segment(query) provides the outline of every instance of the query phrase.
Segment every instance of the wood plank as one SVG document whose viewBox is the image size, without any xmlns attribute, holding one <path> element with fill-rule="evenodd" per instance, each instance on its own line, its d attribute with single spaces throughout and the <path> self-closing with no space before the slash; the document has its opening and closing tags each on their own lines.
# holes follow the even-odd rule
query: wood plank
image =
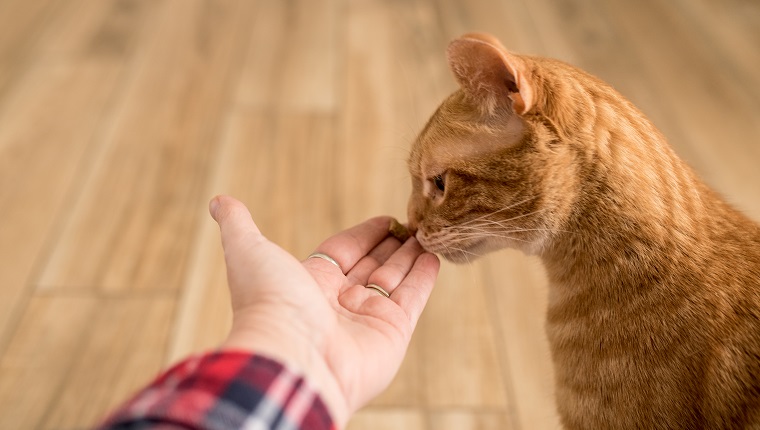
<svg viewBox="0 0 760 430">
<path fill-rule="evenodd" d="M 410 186 L 405 160 L 412 140 L 445 94 L 451 90 L 453 83 L 445 67 L 444 52 L 445 46 L 436 27 L 436 11 L 427 0 L 392 3 L 373 1 L 353 1 L 347 4 L 346 53 L 341 69 L 342 99 L 336 165 L 341 166 L 336 183 L 339 208 L 336 214 L 343 227 L 381 213 L 391 214 L 402 220 L 406 218 L 406 202 Z M 373 406 L 422 407 L 426 404 L 422 355 L 424 336 L 418 333 L 414 337 L 399 372 L 386 391 L 372 402 Z"/>
<path fill-rule="evenodd" d="M 0 3 L 0 62 L 17 62 L 27 56 L 29 50 L 44 27 L 59 5 L 53 0 L 6 0 Z"/>
<path fill-rule="evenodd" d="M 170 296 L 144 296 L 134 298 L 100 299 L 97 310 L 90 320 L 88 333 L 80 348 L 56 351 L 56 357 L 71 355 L 74 364 L 66 375 L 66 380 L 49 406 L 42 428 L 51 430 L 85 428 L 92 428 L 114 408 L 121 404 L 136 391 L 152 380 L 162 368 L 166 343 L 169 335 L 175 300 Z"/>
<path fill-rule="evenodd" d="M 394 121 L 398 124 L 393 127 L 399 131 L 389 144 L 408 152 L 412 143 L 442 100 L 455 90 L 457 86 L 447 65 L 445 50 L 451 38 L 441 27 L 440 20 L 441 11 L 437 10 L 438 6 L 427 0 L 412 0 L 410 1 L 394 3 L 394 7 L 389 11 L 388 22 L 396 26 L 395 31 L 389 35 L 393 54 L 392 74 L 386 76 L 386 82 L 380 82 L 376 91 L 385 87 L 392 90 L 394 99 L 392 111 Z M 360 57 L 359 47 L 353 55 Z M 369 33 L 365 37 L 376 37 Z M 372 42 L 371 38 L 366 43 Z"/>
<path fill-rule="evenodd" d="M 23 300 L 29 284 L 36 274 L 37 266 L 45 254 L 49 237 L 53 235 L 63 213 L 68 206 L 71 190 L 81 179 L 78 175 L 82 164 L 87 157 L 119 77 L 119 67 L 114 64 L 85 62 L 76 65 L 62 64 L 33 68 L 15 87 L 6 100 L 14 108 L 3 111 L 0 119 L 0 352 L 20 311 L 19 305 Z"/>
<path fill-rule="evenodd" d="M 227 80 L 236 67 L 241 48 L 240 35 L 250 15 L 251 2 L 230 0 L 221 2 L 179 1 L 165 3 L 152 42 L 144 48 L 135 76 L 131 79 L 123 105 L 104 139 L 105 143 L 89 167 L 88 178 L 39 281 L 44 288 L 97 287 L 107 290 L 143 289 L 178 289 L 195 218 L 186 215 L 201 203 L 200 195 L 212 146 L 211 137 L 217 126 L 223 104 L 227 99 Z"/>
<path fill-rule="evenodd" d="M 758 46 L 760 43 L 760 29 L 758 25 L 760 22 L 760 6 L 755 2 L 749 2 L 741 0 L 730 0 L 723 2 L 711 2 L 708 0 L 700 0 L 700 3 L 708 3 L 709 10 L 703 13 L 711 14 L 726 15 L 730 17 L 732 24 L 738 27 L 737 30 L 741 31 L 748 40 L 751 46 Z M 711 25 L 714 23 L 707 23 Z"/>
<path fill-rule="evenodd" d="M 424 386 L 423 362 L 420 355 L 423 342 L 420 335 L 416 333 L 413 337 L 398 373 L 386 390 L 370 402 L 370 407 L 391 407 L 424 408 L 426 404 Z"/>
<path fill-rule="evenodd" d="M 251 26 L 250 42 L 242 77 L 235 93 L 236 101 L 248 107 L 261 107 L 291 111 L 333 112 L 337 105 L 337 71 L 340 45 L 338 41 L 342 28 L 337 24 L 341 13 L 341 0 L 296 0 L 292 2 L 284 2 L 277 0 L 259 0 L 254 22 Z"/>
<path fill-rule="evenodd" d="M 325 236 L 381 212 L 404 218 L 409 182 L 404 161 L 410 143 L 442 98 L 455 88 L 443 53 L 450 39 L 472 30 L 493 32 L 512 50 L 564 58 L 606 79 L 643 109 L 708 181 L 758 218 L 759 104 L 760 8 L 756 2 L 695 0 L 623 2 L 525 0 L 413 0 L 392 2 L 379 0 L 255 0 L 127 0 L 100 1 L 1 0 L 0 9 L 0 428 L 85 428 L 165 363 L 216 346 L 230 328 L 229 302 L 218 232 L 205 207 L 213 193 L 230 193 L 246 201 L 267 236 L 303 258 Z M 350 429 L 557 428 L 550 359 L 543 330 L 547 283 L 536 261 L 507 250 L 466 268 L 445 264 L 441 278 L 397 378 L 386 391 L 351 421 Z M 175 315 L 172 297 L 181 289 Z"/>
<path fill-rule="evenodd" d="M 14 79 L 17 66 L 13 63 L 0 63 L 0 109 L 2 109 L 3 95 L 6 91 L 11 85 L 12 80 Z"/>
<path fill-rule="evenodd" d="M 720 37 L 716 35 L 707 39 L 707 33 L 685 16 L 681 9 L 670 4 L 654 0 L 647 0 L 654 14 L 663 18 L 663 22 L 671 27 L 671 32 L 686 43 L 689 48 L 684 52 L 686 60 L 694 62 L 688 65 L 689 71 L 697 75 L 697 81 L 694 85 L 706 84 L 710 87 L 702 87 L 701 96 L 712 101 L 713 108 L 720 111 L 723 115 L 719 117 L 720 125 L 712 128 L 720 128 L 738 125 L 742 126 L 736 135 L 748 134 L 756 137 L 760 132 L 760 79 L 754 71 L 760 63 L 760 58 L 756 49 L 752 49 L 745 55 L 731 55 L 729 50 L 738 48 L 729 43 L 721 44 Z M 754 32 L 755 38 L 760 41 L 760 31 L 756 30 L 760 22 L 760 7 L 756 4 L 744 8 L 735 7 L 734 11 L 743 10 L 743 14 L 724 24 L 741 30 L 742 36 L 751 40 Z M 760 145 L 747 145 L 741 144 L 740 147 L 754 156 L 760 157 Z M 753 16 L 756 24 L 749 27 L 755 32 L 741 26 L 741 18 L 752 19 Z M 714 27 L 718 28 L 722 25 L 714 21 Z M 737 61 L 725 60 L 736 57 Z M 731 122 L 724 120 L 731 118 Z"/>
<path fill-rule="evenodd" d="M 29 304 L 9 347 L 0 360 L 0 429 L 24 429 L 37 428 L 50 403 L 54 401 L 59 387 L 64 380 L 68 370 L 77 357 L 78 351 L 91 324 L 91 317 L 96 312 L 97 300 L 84 297 L 43 297 L 33 299 Z"/>
<path fill-rule="evenodd" d="M 340 213 L 351 224 L 384 212 L 404 219 L 410 186 L 406 163 L 409 146 L 437 104 L 452 88 L 443 60 L 445 47 L 433 30 L 424 39 L 417 34 L 426 34 L 434 13 L 418 3 L 394 3 L 395 8 L 389 8 L 385 2 L 367 0 L 352 2 L 348 6 L 348 19 L 343 97 L 339 139 L 338 162 L 342 167 L 339 195 L 350 197 L 344 200 Z M 405 25 L 399 25 L 399 19 L 404 15 L 409 22 Z M 425 48 L 438 45 L 439 52 L 432 52 Z M 429 62 L 433 56 L 440 60 L 434 63 Z"/>
<path fill-rule="evenodd" d="M 392 16 L 389 10 L 378 1 L 357 1 L 349 3 L 345 73 L 345 83 L 340 142 L 342 147 L 338 150 L 339 163 L 342 167 L 344 180 L 340 182 L 339 193 L 344 196 L 354 196 L 354 200 L 344 200 L 340 211 L 341 215 L 353 223 L 393 209 L 400 211 L 410 188 L 401 162 L 406 154 L 398 153 L 395 163 L 388 159 L 393 151 L 392 143 L 400 132 L 394 110 L 398 105 L 399 88 L 403 83 L 399 81 L 393 57 L 397 45 L 394 40 L 394 32 L 398 30 L 392 24 Z M 389 190 L 393 190 L 397 197 L 387 195 Z"/>
<path fill-rule="evenodd" d="M 441 25 L 444 29 L 447 41 L 458 37 L 469 32 L 484 32 L 492 34 L 501 40 L 508 49 L 520 52 L 539 54 L 546 54 L 550 49 L 554 49 L 554 44 L 543 40 L 542 36 L 548 30 L 536 24 L 531 14 L 532 2 L 517 0 L 508 0 L 497 2 L 490 0 L 476 0 L 466 3 L 455 0 L 436 0 L 436 5 L 440 12 Z"/>
<path fill-rule="evenodd" d="M 432 407 L 483 407 L 506 408 L 508 403 L 504 381 L 504 370 L 497 354 L 494 329 L 489 320 L 486 297 L 484 283 L 478 266 L 456 266 L 444 262 L 434 291 L 418 326 L 423 345 L 421 354 L 426 404 Z"/>
<path fill-rule="evenodd" d="M 691 34 L 696 37 L 713 58 L 720 63 L 722 73 L 737 81 L 744 91 L 754 99 L 750 102 L 760 103 L 760 77 L 756 72 L 760 67 L 760 50 L 756 49 L 760 41 L 760 6 L 755 2 L 715 2 L 702 0 L 694 1 L 679 0 L 672 2 L 664 2 L 660 3 L 677 22 L 682 27 L 686 26 L 692 29 Z"/>
<path fill-rule="evenodd" d="M 208 195 L 228 193 L 248 202 L 256 220 L 263 232 L 272 240 L 299 256 L 308 255 L 319 241 L 340 228 L 329 214 L 335 212 L 335 205 L 327 190 L 334 189 L 337 175 L 332 157 L 335 140 L 331 131 L 333 121 L 328 117 L 301 115 L 275 116 L 258 114 L 255 109 L 246 109 L 232 115 L 227 125 L 222 150 L 216 164 L 216 175 Z M 192 257 L 169 356 L 170 363 L 191 352 L 203 350 L 217 345 L 224 337 L 229 329 L 230 313 L 225 274 L 217 227 L 204 211 L 200 216 L 207 217 Z M 420 399 L 419 370 L 415 352 L 418 348 L 413 345 L 398 378 L 373 404 L 392 405 L 419 405 Z M 293 193 L 282 196 L 274 190 L 292 188 Z M 264 208 L 254 202 L 269 202 Z M 313 189 L 325 190 L 320 194 L 312 193 Z M 294 186 L 310 182 L 310 187 Z M 309 149 L 304 150 L 303 145 L 307 140 Z M 281 156 L 275 158 L 274 147 Z"/>
<path fill-rule="evenodd" d="M 563 45 L 563 53 L 556 49 L 541 54 L 546 55 L 554 55 L 603 79 L 629 99 L 639 108 L 658 126 L 665 135 L 678 142 L 687 141 L 683 131 L 675 121 L 671 107 L 663 104 L 660 95 L 652 83 L 648 71 L 642 69 L 642 60 L 636 53 L 629 38 L 619 27 L 614 25 L 597 5 L 596 0 L 578 0 L 571 2 L 555 2 L 544 0 L 537 0 L 529 3 L 532 11 L 531 20 L 541 28 L 553 28 L 557 30 L 549 34 L 540 33 L 540 37 L 549 47 Z M 687 147 L 680 147 L 679 152 L 682 157 L 696 165 L 705 161 Z"/>
<path fill-rule="evenodd" d="M 6 92 L 11 90 L 17 81 L 22 79 L 32 59 L 30 53 L 33 49 L 41 31 L 61 7 L 60 3 L 49 0 L 5 0 L 0 3 L 0 110 L 4 105 Z"/>
<path fill-rule="evenodd" d="M 347 426 L 347 430 L 384 430 L 388 429 L 401 430 L 424 430 L 428 429 L 424 415 L 416 410 L 385 408 L 366 408 L 355 414 L 349 422 Z"/>
<path fill-rule="evenodd" d="M 487 412 L 466 410 L 440 411 L 435 411 L 430 413 L 430 428 L 438 430 L 509 430 L 514 428 L 511 423 L 508 414 L 501 412 Z M 529 428 L 545 428 L 534 424 Z"/>
<path fill-rule="evenodd" d="M 173 323 L 172 335 L 168 342 L 168 352 L 164 362 L 167 366 L 180 361 L 191 354 L 210 350 L 218 346 L 226 337 L 231 327 L 232 316 L 223 255 L 219 238 L 218 229 L 211 219 L 208 224 L 204 226 L 190 261 L 188 275 Z"/>
<path fill-rule="evenodd" d="M 205 192 L 209 197 L 218 194 L 230 194 L 247 203 L 259 227 L 268 238 L 295 255 L 304 258 L 314 249 L 319 242 L 339 229 L 334 216 L 336 204 L 330 190 L 334 190 L 337 179 L 337 170 L 334 160 L 334 117 L 316 114 L 269 115 L 260 113 L 257 109 L 241 109 L 232 112 L 226 122 L 219 155 L 214 164 L 214 173 Z M 193 245 L 193 255 L 189 266 L 169 356 L 169 360 L 175 360 L 188 353 L 208 348 L 217 344 L 223 339 L 229 328 L 230 315 L 224 264 L 217 225 L 210 219 L 205 204 L 196 211 L 203 218 L 198 239 Z M 278 190 L 291 190 L 285 194 Z"/>
<path fill-rule="evenodd" d="M 498 345 L 501 361 L 508 369 L 514 418 L 516 428 L 529 429 L 533 428 L 550 429 L 561 429 L 554 399 L 554 373 L 545 328 L 545 317 L 548 300 L 548 281 L 540 261 L 514 250 L 506 250 L 487 257 L 482 263 L 487 305 L 493 326 L 499 336 L 500 341 Z"/>
<path fill-rule="evenodd" d="M 754 198 L 757 194 L 755 183 L 760 183 L 760 172 L 756 167 L 760 157 L 756 151 L 760 123 L 757 119 L 760 113 L 747 109 L 740 94 L 743 90 L 735 85 L 728 76 L 722 73 L 710 54 L 688 31 L 673 24 L 673 18 L 663 13 L 655 13 L 660 9 L 648 0 L 645 7 L 639 4 L 635 6 L 623 1 L 610 2 L 599 6 L 604 13 L 625 32 L 636 52 L 642 59 L 642 68 L 649 73 L 663 103 L 667 103 L 674 115 L 674 119 L 684 131 L 686 142 L 670 141 L 678 149 L 686 144 L 705 161 L 702 166 L 694 167 L 706 181 L 754 217 L 760 220 L 760 201 Z"/>
<path fill-rule="evenodd" d="M 34 49 L 34 56 L 45 61 L 54 61 L 62 59 L 117 59 L 129 57 L 139 45 L 141 38 L 150 34 L 151 24 L 163 1 L 149 0 L 117 0 L 105 2 L 93 2 L 89 0 L 69 0 L 41 31 Z"/>
</svg>

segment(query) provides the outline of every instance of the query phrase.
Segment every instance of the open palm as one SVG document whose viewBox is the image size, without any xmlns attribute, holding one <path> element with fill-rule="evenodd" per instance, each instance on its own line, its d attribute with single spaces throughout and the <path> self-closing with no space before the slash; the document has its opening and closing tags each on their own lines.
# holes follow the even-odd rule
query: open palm
<svg viewBox="0 0 760 430">
<path fill-rule="evenodd" d="M 388 235 L 389 217 L 381 217 L 372 219 L 335 235 L 318 246 L 316 251 L 330 256 L 338 265 L 321 258 L 311 258 L 302 262 L 261 235 L 244 204 L 223 195 L 212 200 L 211 213 L 220 226 L 233 309 L 233 327 L 224 348 L 246 349 L 270 355 L 302 370 L 321 393 L 337 422 L 344 422 L 348 415 L 363 405 L 388 385 L 399 368 L 414 328 L 432 290 L 439 266 L 438 258 L 424 251 L 413 237 L 403 243 Z M 369 284 L 377 284 L 390 294 L 389 298 L 365 286 Z"/>
</svg>

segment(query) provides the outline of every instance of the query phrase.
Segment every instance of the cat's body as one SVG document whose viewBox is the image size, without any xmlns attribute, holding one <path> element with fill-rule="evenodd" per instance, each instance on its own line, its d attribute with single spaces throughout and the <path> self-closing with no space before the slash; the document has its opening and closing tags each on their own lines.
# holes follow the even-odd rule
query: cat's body
<svg viewBox="0 0 760 430">
<path fill-rule="evenodd" d="M 465 261 L 489 251 L 509 245 L 540 256 L 549 274 L 550 288 L 547 330 L 555 366 L 557 404 L 565 428 L 740 428 L 760 424 L 760 226 L 726 204 L 681 161 L 646 117 L 604 82 L 556 60 L 510 55 L 495 39 L 485 35 L 469 35 L 453 42 L 449 49 L 450 64 L 462 87 L 444 102 L 415 142 L 409 162 L 414 184 L 408 218 L 423 246 L 454 261 Z"/>
</svg>

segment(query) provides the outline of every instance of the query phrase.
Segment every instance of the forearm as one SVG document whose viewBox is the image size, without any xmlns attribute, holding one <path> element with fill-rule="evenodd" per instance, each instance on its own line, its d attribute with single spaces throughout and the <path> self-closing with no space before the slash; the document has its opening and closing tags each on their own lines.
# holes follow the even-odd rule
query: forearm
<svg viewBox="0 0 760 430">
<path fill-rule="evenodd" d="M 318 394 L 302 375 L 269 358 L 242 352 L 223 351 L 188 359 L 168 370 L 109 417 L 99 429 L 130 429 L 169 428 L 223 430 L 242 428 L 275 428 L 287 423 L 294 428 L 313 429 L 335 429 L 330 413 Z"/>
<path fill-rule="evenodd" d="M 293 372 L 303 376 L 326 406 L 336 428 L 343 428 L 347 423 L 350 412 L 346 397 L 329 365 L 325 361 L 324 353 L 314 347 L 315 334 L 306 327 L 301 327 L 298 323 L 298 318 L 286 318 L 290 323 L 283 325 L 276 322 L 284 315 L 270 315 L 267 309 L 262 309 L 244 318 L 235 319 L 229 336 L 220 346 L 220 351 L 252 351 L 278 361 Z"/>
</svg>

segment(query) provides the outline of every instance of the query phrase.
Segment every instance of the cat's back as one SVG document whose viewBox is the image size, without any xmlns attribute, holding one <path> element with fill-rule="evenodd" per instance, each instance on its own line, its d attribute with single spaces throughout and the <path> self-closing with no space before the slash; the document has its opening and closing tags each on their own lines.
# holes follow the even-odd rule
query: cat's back
<svg viewBox="0 0 760 430">
<path fill-rule="evenodd" d="M 713 427 L 760 427 L 760 226 L 749 218 L 721 203 L 724 209 L 717 211 L 719 216 L 725 217 L 711 235 L 716 245 L 711 255 L 710 267 L 706 272 L 705 284 L 708 289 L 707 301 L 713 311 L 704 316 L 712 319 L 711 337 L 708 341 L 709 359 L 704 380 L 706 402 L 705 413 L 707 421 Z"/>
</svg>

